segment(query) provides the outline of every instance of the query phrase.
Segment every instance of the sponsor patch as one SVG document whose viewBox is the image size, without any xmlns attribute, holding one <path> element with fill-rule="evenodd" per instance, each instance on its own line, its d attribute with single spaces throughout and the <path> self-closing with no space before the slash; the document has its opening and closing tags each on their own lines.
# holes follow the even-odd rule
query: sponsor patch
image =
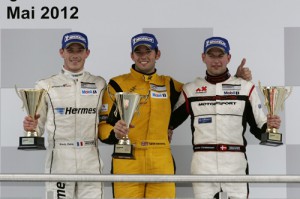
<svg viewBox="0 0 300 199">
<path fill-rule="evenodd" d="M 159 92 L 151 91 L 151 97 L 153 98 L 157 98 L 164 99 L 168 97 L 168 96 L 167 92 Z"/>
<path fill-rule="evenodd" d="M 70 40 L 80 40 L 84 42 L 85 44 L 87 42 L 85 38 L 82 36 L 78 34 L 73 34 L 75 35 L 66 35 L 64 38 L 64 42 L 66 42 Z"/>
<path fill-rule="evenodd" d="M 51 87 L 53 88 L 61 88 L 70 87 L 72 86 L 68 84 L 65 84 L 61 85 L 55 85 Z"/>
<path fill-rule="evenodd" d="M 108 115 L 99 115 L 99 122 L 106 121 L 108 117 Z"/>
<path fill-rule="evenodd" d="M 57 194 L 55 198 L 65 198 L 66 196 L 66 184 L 62 182 L 57 182 L 56 187 L 57 185 L 57 191 L 56 189 L 57 193 Z"/>
<path fill-rule="evenodd" d="M 55 108 L 55 111 L 60 114 L 63 115 L 65 111 L 65 108 Z"/>
<path fill-rule="evenodd" d="M 198 88 L 197 88 L 195 92 L 198 93 L 206 93 L 207 91 L 207 86 L 203 86 Z"/>
<path fill-rule="evenodd" d="M 132 39 L 132 41 L 133 45 L 138 42 L 145 41 L 149 42 L 154 43 L 154 39 L 152 37 L 144 36 L 145 35 Z"/>
<path fill-rule="evenodd" d="M 83 82 L 81 82 L 81 88 L 84 89 L 96 89 L 97 88 L 95 83 Z"/>
<path fill-rule="evenodd" d="M 230 90 L 226 91 L 228 90 L 224 91 L 224 95 L 239 95 L 239 91 L 228 91 Z"/>
<path fill-rule="evenodd" d="M 258 108 L 261 109 L 262 107 L 262 105 L 260 104 L 258 104 Z"/>
<path fill-rule="evenodd" d="M 57 107 L 59 108 L 54 108 L 56 113 L 57 113 L 61 115 L 65 115 L 80 114 L 95 114 L 96 112 L 96 108 L 77 108 L 69 107 L 63 108 Z"/>
<path fill-rule="evenodd" d="M 222 90 L 241 90 L 241 84 L 222 84 Z"/>
<path fill-rule="evenodd" d="M 210 117 L 206 118 L 199 118 L 198 120 L 198 124 L 205 123 L 212 123 L 212 118 Z"/>
<path fill-rule="evenodd" d="M 98 94 L 98 90 L 96 89 L 81 89 L 81 95 L 97 95 Z"/>
<path fill-rule="evenodd" d="M 208 106 L 223 105 L 236 105 L 236 102 L 232 102 L 228 101 L 229 102 L 225 101 L 219 101 L 215 102 L 201 102 L 197 105 L 200 106 Z"/>
<path fill-rule="evenodd" d="M 108 104 L 102 104 L 100 111 L 103 112 L 109 111 L 108 110 Z"/>
<path fill-rule="evenodd" d="M 159 92 L 163 91 L 167 91 L 166 86 L 159 86 L 154 84 L 150 84 L 150 86 L 151 90 L 156 91 L 161 91 Z"/>
</svg>

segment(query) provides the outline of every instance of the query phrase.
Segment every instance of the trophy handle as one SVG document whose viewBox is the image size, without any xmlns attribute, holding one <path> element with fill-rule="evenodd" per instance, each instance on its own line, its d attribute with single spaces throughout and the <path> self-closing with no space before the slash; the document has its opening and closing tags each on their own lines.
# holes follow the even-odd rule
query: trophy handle
<svg viewBox="0 0 300 199">
<path fill-rule="evenodd" d="M 117 117 L 118 111 L 118 110 L 115 98 L 114 99 L 114 95 L 112 95 L 109 89 L 109 87 L 107 84 L 107 89 L 106 87 L 109 96 L 113 103 L 116 107 L 115 111 L 114 112 L 115 117 Z"/>
<path fill-rule="evenodd" d="M 286 94 L 285 100 L 289 97 L 293 89 L 293 87 L 290 87 L 289 91 L 287 91 L 287 96 Z"/>
<path fill-rule="evenodd" d="M 144 95 L 140 95 L 141 99 L 144 99 L 144 101 L 139 103 L 136 108 L 136 111 L 139 116 L 140 114 L 139 108 L 141 104 L 145 104 L 148 100 L 150 94 L 150 90 L 149 89 L 148 94 Z"/>
<path fill-rule="evenodd" d="M 285 88 L 287 91 L 285 96 L 283 100 L 283 102 L 289 97 L 292 91 L 293 87 L 289 87 L 289 89 Z M 285 105 L 283 104 L 285 103 L 282 103 L 281 108 L 281 110 L 283 110 Z"/>
<path fill-rule="evenodd" d="M 15 90 L 19 98 L 23 101 L 21 96 L 16 85 L 15 86 Z"/>
<path fill-rule="evenodd" d="M 148 94 L 144 95 L 140 95 L 142 99 L 143 97 L 144 99 L 143 105 L 144 104 L 148 101 L 148 99 L 150 94 L 150 90 L 149 89 Z"/>
<path fill-rule="evenodd" d="M 109 96 L 111 100 L 115 103 L 115 100 L 109 89 L 109 86 L 107 84 L 107 91 Z"/>
<path fill-rule="evenodd" d="M 23 104 L 22 105 L 21 109 L 22 107 L 23 111 L 25 106 L 24 102 L 25 103 L 22 98 L 17 87 L 17 85 L 15 85 L 15 89 L 16 93 L 20 99 L 21 99 Z"/>
<path fill-rule="evenodd" d="M 47 89 L 45 93 L 44 94 L 50 93 L 49 92 L 51 86 L 50 85 L 50 84 L 49 84 Z"/>
<path fill-rule="evenodd" d="M 262 82 L 258 81 L 259 88 L 263 94 L 263 89 L 261 85 L 261 83 Z"/>
<path fill-rule="evenodd" d="M 40 99 L 44 99 L 45 95 L 47 95 L 49 92 L 51 86 L 49 84 L 47 90 L 46 89 L 42 89 L 45 91 L 42 93 L 42 95 Z M 42 104 L 39 108 L 39 110 L 42 108 L 43 104 L 42 102 Z"/>
<path fill-rule="evenodd" d="M 264 97 L 264 104 L 266 107 L 269 113 L 271 114 L 272 111 L 271 110 L 269 106 L 268 107 L 269 99 L 266 97 Z M 261 87 L 261 82 L 259 81 L 258 80 L 259 89 L 260 89 L 262 94 L 265 95 L 264 90 L 262 85 Z"/>
</svg>

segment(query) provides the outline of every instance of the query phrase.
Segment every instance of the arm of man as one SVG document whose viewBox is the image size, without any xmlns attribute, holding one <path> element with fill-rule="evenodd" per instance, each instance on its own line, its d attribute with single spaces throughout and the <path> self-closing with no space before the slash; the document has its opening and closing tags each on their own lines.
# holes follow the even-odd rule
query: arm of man
<svg viewBox="0 0 300 199">
<path fill-rule="evenodd" d="M 118 143 L 118 140 L 116 136 L 114 131 L 114 127 L 116 124 L 120 119 L 119 115 L 117 113 L 116 106 L 114 105 L 113 98 L 112 100 L 110 94 L 113 95 L 117 91 L 112 87 L 111 82 L 106 86 L 110 87 L 104 92 L 102 100 L 102 107 L 99 116 L 100 119 L 98 127 L 98 133 L 99 139 L 103 142 L 107 144 L 114 144 Z M 108 91 L 109 89 L 110 93 L 109 95 Z"/>
<path fill-rule="evenodd" d="M 260 140 L 261 138 L 262 133 L 265 133 L 267 128 L 267 118 L 265 114 L 262 109 L 262 105 L 256 89 L 255 90 L 255 85 L 252 85 L 252 88 L 249 95 L 249 99 L 246 103 L 246 112 L 245 114 L 247 118 L 247 121 L 250 126 L 250 131 L 256 138 Z"/>
<path fill-rule="evenodd" d="M 188 118 L 189 114 L 188 107 L 189 109 L 189 104 L 185 94 L 184 91 L 182 91 L 177 102 L 174 107 L 173 112 L 172 111 L 170 122 L 169 129 L 173 129 L 172 130 L 176 128 L 180 125 Z"/>
</svg>

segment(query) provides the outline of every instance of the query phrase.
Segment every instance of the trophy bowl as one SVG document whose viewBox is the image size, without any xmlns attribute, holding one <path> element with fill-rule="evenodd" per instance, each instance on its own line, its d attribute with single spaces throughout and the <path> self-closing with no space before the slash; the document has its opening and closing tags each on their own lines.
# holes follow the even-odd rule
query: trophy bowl
<svg viewBox="0 0 300 199">
<path fill-rule="evenodd" d="M 268 114 L 273 115 L 278 115 L 278 113 L 284 109 L 284 102 L 290 95 L 292 91 L 292 87 L 274 86 L 261 86 L 260 80 L 259 82 L 259 87 L 264 97 L 264 104 L 267 108 Z M 273 146 L 278 146 L 283 144 L 282 139 L 282 134 L 275 128 L 267 127 L 267 128 L 266 132 L 262 134 L 261 140 L 260 144 L 264 145 Z"/>
<path fill-rule="evenodd" d="M 119 114 L 121 119 L 125 121 L 127 127 L 129 128 L 129 126 L 132 120 L 135 113 L 138 109 L 141 98 L 140 94 L 129 92 L 118 92 L 116 93 L 115 94 L 115 103 Z M 134 159 L 134 148 L 128 136 L 128 134 L 120 139 L 119 140 L 118 144 L 116 144 L 114 148 L 114 152 L 112 156 L 115 158 L 128 159 Z"/>
<path fill-rule="evenodd" d="M 113 95 L 110 91 L 108 85 L 107 90 L 108 94 L 111 99 L 116 107 L 115 111 L 114 113 L 117 118 L 119 113 L 119 115 L 121 120 L 125 121 L 127 127 L 128 129 L 135 114 L 135 113 L 139 111 L 140 104 L 145 104 L 147 101 L 149 97 L 150 94 L 150 90 L 147 95 L 143 95 L 133 92 L 115 92 Z M 122 159 L 135 159 L 133 154 L 134 150 L 134 146 L 132 145 L 128 135 L 125 135 L 125 136 L 119 139 L 118 144 L 115 144 L 114 149 L 114 153 L 113 151 L 112 157 Z"/>
<path fill-rule="evenodd" d="M 30 117 L 35 118 L 35 116 L 41 107 L 44 97 L 47 92 L 45 89 L 20 89 L 19 91 L 15 85 L 15 89 L 17 94 L 22 101 L 23 102 L 23 106 L 22 106 Z M 39 136 L 38 132 L 35 130 L 31 130 L 33 131 L 27 131 L 23 137 L 19 137 L 19 145 L 18 149 L 23 150 L 44 150 L 46 149 L 44 145 L 44 137 Z"/>
</svg>

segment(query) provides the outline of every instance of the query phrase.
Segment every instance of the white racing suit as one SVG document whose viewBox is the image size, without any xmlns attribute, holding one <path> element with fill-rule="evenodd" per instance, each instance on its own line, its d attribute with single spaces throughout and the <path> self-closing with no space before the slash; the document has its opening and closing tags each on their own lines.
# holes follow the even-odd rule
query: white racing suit
<svg viewBox="0 0 300 199">
<path fill-rule="evenodd" d="M 247 123 L 250 125 L 250 131 L 256 138 L 260 139 L 261 135 L 267 128 L 266 123 L 267 119 L 261 108 L 261 103 L 254 84 L 235 77 L 231 77 L 225 81 L 217 84 L 212 84 L 201 78 L 197 78 L 194 82 L 184 85 L 183 90 L 174 110 L 171 122 L 171 126 L 175 128 L 179 125 L 190 115 L 191 117 L 191 125 L 193 138 L 192 140 L 194 152 L 191 165 L 191 174 L 210 174 L 214 175 L 233 174 L 239 174 L 243 175 L 248 174 L 248 166 L 245 152 L 247 143 L 244 134 L 246 129 Z M 208 199 L 212 199 L 218 192 L 222 191 L 226 192 L 231 199 L 236 198 L 242 198 L 244 199 L 248 197 L 248 183 L 193 183 L 193 187 L 195 198 Z"/>
<path fill-rule="evenodd" d="M 48 133 L 48 150 L 45 167 L 45 172 L 51 174 L 100 174 L 102 171 L 102 161 L 99 154 L 98 147 L 98 127 L 99 113 L 102 102 L 103 91 L 106 85 L 105 81 L 102 77 L 94 76 L 87 72 L 82 72 L 78 74 L 72 74 L 64 70 L 58 74 L 46 79 L 41 80 L 37 83 L 36 88 L 42 88 L 48 90 L 48 94 L 46 94 L 44 104 L 39 112 L 41 116 L 39 120 L 39 134 Z M 101 199 L 103 194 L 102 182 L 48 182 L 46 185 L 46 199 L 68 198 L 89 199 L 94 198 Z"/>
</svg>

